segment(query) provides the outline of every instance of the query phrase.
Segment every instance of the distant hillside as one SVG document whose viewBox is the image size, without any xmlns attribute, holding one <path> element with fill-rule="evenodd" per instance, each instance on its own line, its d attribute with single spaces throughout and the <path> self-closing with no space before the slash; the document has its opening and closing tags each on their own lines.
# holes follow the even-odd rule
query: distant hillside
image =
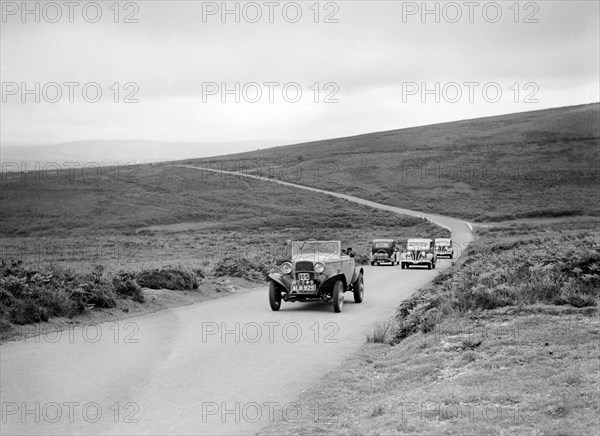
<svg viewBox="0 0 600 436">
<path fill-rule="evenodd" d="M 185 162 L 237 171 L 239 170 L 347 193 L 388 204 L 476 220 L 499 220 L 519 217 L 582 214 L 599 215 L 600 103 L 446 123 L 273 148 L 215 158 L 189 160 Z"/>
<path fill-rule="evenodd" d="M 56 163 L 62 166 L 66 162 L 77 162 L 82 166 L 88 163 L 95 163 L 102 166 L 114 165 L 116 163 L 123 164 L 131 162 L 144 163 L 177 160 L 234 153 L 243 150 L 271 147 L 287 143 L 284 141 L 241 141 L 218 143 L 173 142 L 144 140 L 90 140 L 63 143 L 54 145 L 28 146 L 2 146 L 0 157 L 1 163 L 18 163 L 19 168 L 23 163 L 28 170 L 36 170 L 36 162 L 42 169 L 48 162 Z"/>
</svg>

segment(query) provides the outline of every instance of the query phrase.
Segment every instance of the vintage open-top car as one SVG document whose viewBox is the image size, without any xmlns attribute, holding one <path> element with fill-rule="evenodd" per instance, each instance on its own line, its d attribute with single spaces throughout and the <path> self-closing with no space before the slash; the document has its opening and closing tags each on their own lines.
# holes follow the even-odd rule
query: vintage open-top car
<svg viewBox="0 0 600 436">
<path fill-rule="evenodd" d="M 370 261 L 371 265 L 379 265 L 382 263 L 390 263 L 393 265 L 398 265 L 398 249 L 396 240 L 390 239 L 377 239 L 372 241 L 371 248 L 371 254 Z"/>
<path fill-rule="evenodd" d="M 436 253 L 437 257 L 449 257 L 451 260 L 454 256 L 454 250 L 452 242 L 452 239 L 446 238 L 436 238 L 434 242 L 435 248 Z"/>
<path fill-rule="evenodd" d="M 422 239 L 408 239 L 406 245 L 406 250 L 402 252 L 400 256 L 401 268 L 403 269 L 408 268 L 412 265 L 422 265 L 426 266 L 430 269 L 435 268 L 437 259 L 434 244 L 432 239 L 420 238 Z"/>
<path fill-rule="evenodd" d="M 282 301 L 291 302 L 305 302 L 316 301 L 333 302 L 334 312 L 342 312 L 345 292 L 352 292 L 355 303 L 362 303 L 364 295 L 363 269 L 355 266 L 354 257 L 341 251 L 341 241 L 304 241 L 302 242 L 292 242 L 291 262 L 284 262 L 280 267 L 280 272 L 270 272 L 269 301 L 272 310 L 276 311 L 280 309 Z"/>
</svg>

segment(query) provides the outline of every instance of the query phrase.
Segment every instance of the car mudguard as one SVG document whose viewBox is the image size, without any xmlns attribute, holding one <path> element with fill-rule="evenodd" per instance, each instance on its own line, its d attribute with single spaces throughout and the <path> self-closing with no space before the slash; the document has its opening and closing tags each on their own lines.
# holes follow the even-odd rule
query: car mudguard
<svg viewBox="0 0 600 436">
<path fill-rule="evenodd" d="M 287 280 L 279 273 L 269 273 L 268 275 L 269 279 L 279 284 L 289 293 L 291 286 L 291 282 L 289 279 Z"/>
<path fill-rule="evenodd" d="M 345 276 L 342 272 L 341 274 L 337 274 L 328 278 L 325 282 L 323 282 L 319 288 L 319 292 L 323 289 L 328 287 L 332 287 L 334 283 L 338 280 L 342 281 L 344 285 L 344 288 L 347 289 L 348 287 Z"/>
<path fill-rule="evenodd" d="M 352 284 L 354 284 L 358 279 L 359 275 L 364 275 L 364 271 L 362 267 L 355 267 L 352 279 Z"/>
</svg>

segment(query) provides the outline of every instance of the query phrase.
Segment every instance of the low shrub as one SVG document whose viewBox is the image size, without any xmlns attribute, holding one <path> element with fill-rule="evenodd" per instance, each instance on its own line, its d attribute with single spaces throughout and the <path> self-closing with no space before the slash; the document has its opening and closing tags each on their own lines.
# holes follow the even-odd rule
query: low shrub
<svg viewBox="0 0 600 436">
<path fill-rule="evenodd" d="M 20 325 L 46 321 L 50 318 L 59 316 L 72 317 L 92 307 L 103 308 L 111 308 L 116 306 L 115 294 L 111 285 L 102 275 L 103 270 L 97 267 L 91 274 L 78 274 L 66 268 L 48 267 L 41 269 L 26 268 L 20 261 L 1 262 L 0 269 L 0 317 L 4 324 L 9 323 Z"/>
<path fill-rule="evenodd" d="M 358 252 L 356 253 L 355 254 L 354 259 L 356 263 L 356 265 L 366 265 L 370 263 L 370 256 L 367 254 Z"/>
<path fill-rule="evenodd" d="M 113 285 L 116 293 L 120 296 L 125 298 L 129 298 L 140 303 L 144 303 L 145 299 L 141 288 L 135 280 L 134 274 L 126 272 L 121 272 L 113 277 Z"/>
<path fill-rule="evenodd" d="M 135 280 L 139 286 L 154 289 L 189 290 L 193 290 L 199 288 L 199 281 L 196 273 L 179 267 L 167 267 L 167 268 L 144 270 L 140 272 L 135 276 Z"/>
<path fill-rule="evenodd" d="M 396 314 L 396 327 L 392 337 L 397 342 L 419 331 L 426 332 L 431 330 L 442 317 L 488 310 L 509 306 L 524 306 L 537 304 L 556 305 L 568 305 L 579 308 L 597 306 L 600 296 L 600 242 L 593 235 L 581 232 L 574 236 L 557 233 L 541 238 L 508 242 L 501 239 L 502 235 L 500 231 L 498 236 L 484 236 L 468 250 L 469 260 L 453 273 L 443 273 L 434 280 L 430 288 L 420 290 L 412 297 L 400 305 Z"/>
<path fill-rule="evenodd" d="M 227 276 L 244 278 L 251 281 L 264 281 L 268 275 L 270 266 L 266 261 L 241 258 L 230 256 L 226 256 L 216 263 L 213 269 L 213 275 L 217 277 Z"/>
</svg>

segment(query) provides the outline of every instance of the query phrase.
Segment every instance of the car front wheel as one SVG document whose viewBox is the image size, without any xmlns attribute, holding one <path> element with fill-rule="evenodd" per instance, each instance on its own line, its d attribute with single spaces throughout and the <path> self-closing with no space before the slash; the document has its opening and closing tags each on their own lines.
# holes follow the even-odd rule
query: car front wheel
<svg viewBox="0 0 600 436">
<path fill-rule="evenodd" d="M 334 285 L 333 290 L 333 304 L 334 312 L 338 313 L 342 311 L 344 300 L 344 286 L 342 281 L 338 280 Z"/>
<path fill-rule="evenodd" d="M 276 282 L 272 281 L 271 280 L 269 288 L 269 300 L 270 306 L 273 311 L 278 311 L 281 306 L 281 299 L 282 301 L 281 293 L 279 287 Z"/>
<path fill-rule="evenodd" d="M 364 281 L 362 273 L 361 275 L 360 273 L 359 277 L 355 283 L 354 286 L 353 294 L 355 303 L 360 303 L 363 301 L 364 293 Z"/>
</svg>

